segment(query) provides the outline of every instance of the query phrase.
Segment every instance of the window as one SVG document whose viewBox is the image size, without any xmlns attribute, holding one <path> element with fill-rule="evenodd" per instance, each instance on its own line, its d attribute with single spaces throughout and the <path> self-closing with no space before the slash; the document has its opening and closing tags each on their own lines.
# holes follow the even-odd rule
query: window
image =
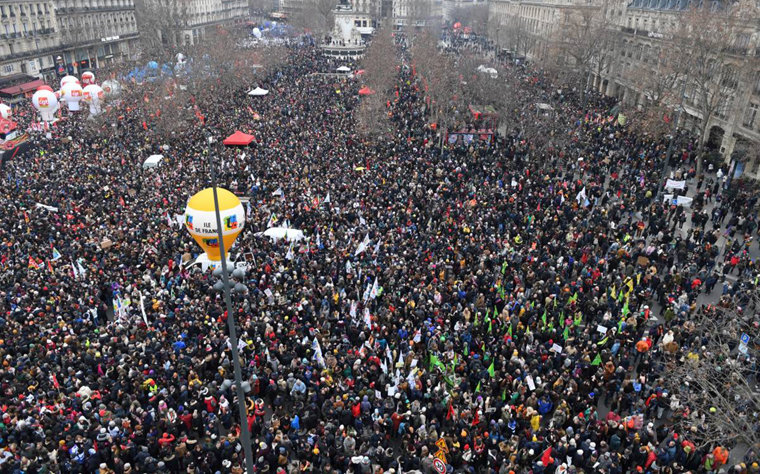
<svg viewBox="0 0 760 474">
<path fill-rule="evenodd" d="M 749 128 L 747 129 L 752 129 L 754 126 L 758 111 L 758 104 L 750 103 L 750 104 L 746 111 L 743 123 L 744 127 Z"/>
<path fill-rule="evenodd" d="M 6 17 L 7 16 L 6 13 L 5 6 L 0 6 L 0 15 L 1 13 L 2 17 Z"/>
<path fill-rule="evenodd" d="M 13 64 L 9 64 L 9 65 L 4 66 L 4 72 L 7 73 L 13 73 L 14 71 L 14 66 Z"/>
<path fill-rule="evenodd" d="M 753 92 L 756 94 L 760 94 L 760 73 L 756 75 Z"/>
<path fill-rule="evenodd" d="M 738 74 L 735 68 L 729 66 L 724 69 L 723 72 L 721 84 L 724 87 L 731 89 L 736 89 L 738 85 Z"/>
</svg>

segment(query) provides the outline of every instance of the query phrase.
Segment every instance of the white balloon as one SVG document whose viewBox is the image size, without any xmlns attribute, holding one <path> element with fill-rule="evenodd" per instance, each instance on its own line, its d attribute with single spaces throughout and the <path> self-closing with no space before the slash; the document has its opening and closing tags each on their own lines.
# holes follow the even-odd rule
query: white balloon
<svg viewBox="0 0 760 474">
<path fill-rule="evenodd" d="M 60 83 L 62 88 L 67 84 L 72 82 L 78 84 L 80 83 L 79 79 L 73 76 L 68 75 L 62 78 Z"/>
<path fill-rule="evenodd" d="M 88 102 L 91 115 L 99 115 L 101 111 L 101 105 L 105 97 L 105 94 L 102 88 L 96 84 L 91 84 L 84 87 L 83 92 L 83 99 L 87 104 Z"/>
<path fill-rule="evenodd" d="M 39 111 L 43 121 L 50 121 L 54 120 L 54 115 L 57 111 L 59 107 L 58 102 L 54 93 L 47 90 L 39 90 L 33 95 L 32 100 L 33 106 Z"/>
<path fill-rule="evenodd" d="M 87 71 L 82 74 L 82 82 L 84 85 L 88 85 L 95 84 L 95 76 L 93 72 Z"/>
<path fill-rule="evenodd" d="M 83 98 L 83 90 L 81 86 L 77 83 L 68 82 L 61 90 L 63 97 L 67 104 L 70 111 L 79 111 L 80 107 L 79 103 Z"/>
<path fill-rule="evenodd" d="M 8 119 L 12 114 L 12 110 L 9 105 L 4 104 L 0 104 L 0 116 L 5 119 Z"/>
</svg>

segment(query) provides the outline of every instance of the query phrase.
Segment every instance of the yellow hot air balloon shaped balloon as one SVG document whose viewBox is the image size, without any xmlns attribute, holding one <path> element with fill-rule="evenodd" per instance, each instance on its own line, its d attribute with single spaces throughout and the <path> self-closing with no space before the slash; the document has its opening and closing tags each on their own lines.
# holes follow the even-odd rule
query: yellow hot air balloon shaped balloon
<svg viewBox="0 0 760 474">
<path fill-rule="evenodd" d="M 205 252 L 211 262 L 220 262 L 221 258 L 214 203 L 213 188 L 207 188 L 197 193 L 189 200 L 185 213 L 185 226 L 191 235 Z M 224 247 L 226 254 L 244 227 L 245 217 L 245 211 L 238 197 L 229 191 L 221 188 L 217 188 L 217 193 L 221 218 Z"/>
</svg>

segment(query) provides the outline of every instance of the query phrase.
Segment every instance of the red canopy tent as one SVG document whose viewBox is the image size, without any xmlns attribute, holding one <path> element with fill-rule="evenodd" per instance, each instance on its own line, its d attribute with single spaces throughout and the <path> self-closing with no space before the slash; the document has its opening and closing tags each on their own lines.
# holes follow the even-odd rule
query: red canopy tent
<svg viewBox="0 0 760 474">
<path fill-rule="evenodd" d="M 363 96 L 366 95 L 371 95 L 375 93 L 375 91 L 366 86 L 361 89 L 360 89 L 358 93 Z"/>
<path fill-rule="evenodd" d="M 237 131 L 231 135 L 224 140 L 223 143 L 226 146 L 247 146 L 255 141 L 255 136 L 247 134 L 240 131 Z"/>
</svg>

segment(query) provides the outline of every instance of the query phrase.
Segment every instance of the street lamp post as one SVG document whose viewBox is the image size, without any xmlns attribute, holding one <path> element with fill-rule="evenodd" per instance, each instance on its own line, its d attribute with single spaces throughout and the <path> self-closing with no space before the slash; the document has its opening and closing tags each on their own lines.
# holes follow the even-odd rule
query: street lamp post
<svg viewBox="0 0 760 474">
<path fill-rule="evenodd" d="M 209 168 L 213 193 L 217 230 L 217 234 L 220 250 L 222 271 L 221 272 L 224 289 L 224 296 L 227 313 L 227 321 L 233 358 L 234 372 L 240 422 L 242 443 L 245 455 L 247 474 L 253 474 L 254 470 L 253 458 L 250 435 L 248 428 L 247 410 L 245 402 L 245 395 L 243 387 L 241 365 L 239 357 L 235 320 L 231 297 L 229 274 L 224 244 L 217 190 L 216 178 L 212 155 L 209 149 L 208 158 Z M 209 136 L 209 146 L 213 140 Z"/>
</svg>

